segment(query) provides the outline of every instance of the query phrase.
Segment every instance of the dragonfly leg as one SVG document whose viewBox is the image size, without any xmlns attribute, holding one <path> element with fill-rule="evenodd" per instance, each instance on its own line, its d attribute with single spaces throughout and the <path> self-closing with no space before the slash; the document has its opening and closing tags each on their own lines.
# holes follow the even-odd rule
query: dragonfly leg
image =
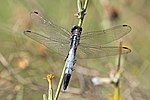
<svg viewBox="0 0 150 100">
<path fill-rule="evenodd" d="M 72 65 L 75 65 L 76 61 L 77 60 L 74 60 L 74 64 Z"/>
<path fill-rule="evenodd" d="M 66 62 L 67 59 L 69 54 L 68 53 L 65 59 Z"/>
</svg>

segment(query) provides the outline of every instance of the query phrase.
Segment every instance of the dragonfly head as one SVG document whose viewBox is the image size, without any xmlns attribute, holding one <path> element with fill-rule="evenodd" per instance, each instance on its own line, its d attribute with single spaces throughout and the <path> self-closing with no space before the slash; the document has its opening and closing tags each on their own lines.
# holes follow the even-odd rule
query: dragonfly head
<svg viewBox="0 0 150 100">
<path fill-rule="evenodd" d="M 82 28 L 77 25 L 73 26 L 73 28 L 71 29 L 71 33 L 75 34 L 79 34 L 80 35 L 82 31 Z"/>
</svg>

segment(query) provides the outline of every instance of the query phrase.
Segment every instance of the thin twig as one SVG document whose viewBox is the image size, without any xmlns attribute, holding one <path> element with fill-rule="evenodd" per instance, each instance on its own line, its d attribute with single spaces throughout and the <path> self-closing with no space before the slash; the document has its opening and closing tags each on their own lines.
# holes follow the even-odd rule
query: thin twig
<svg viewBox="0 0 150 100">
<path fill-rule="evenodd" d="M 81 28 L 84 18 L 85 14 L 86 16 L 86 11 L 88 3 L 89 0 L 85 0 L 84 7 L 82 4 L 81 0 L 77 0 L 78 14 L 78 16 L 77 16 L 79 19 L 78 26 L 80 26 Z"/>
<path fill-rule="evenodd" d="M 88 2 L 90 0 L 85 0 L 84 6 L 82 6 L 82 4 L 81 0 L 77 0 L 78 13 L 79 23 L 78 21 L 78 26 L 80 26 L 81 28 L 85 14 L 87 8 Z M 65 70 L 66 68 L 66 63 L 67 63 L 66 61 L 62 72 L 61 77 L 59 81 L 59 82 L 56 92 L 54 99 L 55 100 L 57 100 L 59 96 L 62 85 L 64 77 Z M 66 60 L 67 62 L 67 59 Z"/>
<path fill-rule="evenodd" d="M 61 90 L 62 84 L 63 83 L 63 79 L 64 79 L 65 68 L 66 69 L 66 61 L 61 75 L 61 78 L 60 77 L 59 84 L 58 84 L 57 90 L 56 90 L 55 97 L 54 97 L 54 100 L 57 100 L 60 93 L 60 90 Z M 67 60 L 66 60 L 67 61 Z"/>
<path fill-rule="evenodd" d="M 118 82 L 115 83 L 115 88 L 114 93 L 113 100 L 121 100 L 120 93 L 120 86 L 119 88 L 120 78 L 122 73 L 120 69 L 121 60 L 122 48 L 122 42 L 120 42 L 119 51 L 118 63 L 117 68 L 117 72 L 119 76 L 118 78 Z M 117 76 L 117 75 L 116 74 L 116 76 Z"/>
</svg>

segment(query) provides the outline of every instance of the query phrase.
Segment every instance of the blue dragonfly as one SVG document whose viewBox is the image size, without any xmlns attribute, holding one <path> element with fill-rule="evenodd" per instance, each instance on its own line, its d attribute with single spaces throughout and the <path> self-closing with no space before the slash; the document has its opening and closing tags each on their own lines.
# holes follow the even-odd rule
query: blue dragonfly
<svg viewBox="0 0 150 100">
<path fill-rule="evenodd" d="M 66 57 L 66 68 L 64 78 L 64 85 L 63 89 L 66 90 L 67 86 L 68 86 L 75 62 L 75 57 L 83 59 L 90 58 L 100 58 L 110 56 L 117 55 L 119 51 L 119 47 L 115 46 L 105 46 L 105 44 L 107 44 L 121 38 L 122 37 L 131 31 L 131 27 L 127 25 L 121 25 L 110 28 L 105 30 L 90 32 L 88 32 L 81 34 L 82 30 L 82 28 L 77 25 L 73 26 L 73 27 L 70 32 L 63 28 L 54 24 L 50 21 L 43 17 L 39 12 L 35 11 L 34 11 L 30 14 L 32 22 L 35 26 L 35 29 L 40 29 L 40 32 L 33 31 L 29 30 L 24 31 L 24 34 L 30 38 L 44 45 L 48 48 L 52 50 L 58 54 Z M 122 47 L 122 54 L 127 54 L 131 52 L 131 50 L 130 49 L 126 47 Z"/>
</svg>

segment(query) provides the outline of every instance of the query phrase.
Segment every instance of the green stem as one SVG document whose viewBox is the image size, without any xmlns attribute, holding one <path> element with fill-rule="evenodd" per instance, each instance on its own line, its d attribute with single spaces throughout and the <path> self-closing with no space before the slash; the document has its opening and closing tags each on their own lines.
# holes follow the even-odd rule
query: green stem
<svg viewBox="0 0 150 100">
<path fill-rule="evenodd" d="M 78 12 L 82 11 L 82 4 L 81 0 L 77 0 L 77 4 Z"/>
<path fill-rule="evenodd" d="M 78 25 L 79 26 L 81 27 L 83 22 L 82 18 L 81 20 L 80 18 Z"/>
<path fill-rule="evenodd" d="M 79 16 L 78 17 L 79 18 L 79 23 L 78 23 L 78 26 L 80 26 L 81 27 L 83 22 L 84 16 L 85 16 L 85 13 L 87 8 L 87 5 L 88 5 L 88 0 L 85 0 L 84 7 L 82 7 L 82 2 L 80 0 L 77 0 L 78 14 Z M 59 96 L 64 77 L 65 69 L 66 69 L 66 61 L 61 75 L 61 78 L 60 77 L 59 84 L 58 84 L 57 90 L 56 90 L 56 93 L 54 98 L 54 100 L 57 100 Z M 67 60 L 66 60 L 67 61 Z"/>
<path fill-rule="evenodd" d="M 66 61 L 61 75 L 61 78 L 60 77 L 59 84 L 58 84 L 57 90 L 56 90 L 56 93 L 54 98 L 54 100 L 57 100 L 60 93 L 61 87 L 63 82 L 63 79 L 64 79 L 65 68 L 66 69 Z M 67 61 L 67 60 L 66 60 Z"/>
<path fill-rule="evenodd" d="M 85 0 L 84 9 L 86 11 L 88 3 L 89 0 Z"/>
<path fill-rule="evenodd" d="M 85 0 L 84 6 L 82 8 L 82 4 L 80 0 L 77 0 L 78 12 L 78 16 L 79 20 L 78 25 L 79 26 L 81 27 L 84 19 L 84 15 L 85 16 L 88 3 L 89 0 Z"/>
<path fill-rule="evenodd" d="M 53 89 L 52 88 L 48 90 L 48 100 L 54 100 L 53 97 Z"/>
<path fill-rule="evenodd" d="M 46 94 L 43 94 L 43 100 L 47 100 L 47 98 Z"/>
</svg>

